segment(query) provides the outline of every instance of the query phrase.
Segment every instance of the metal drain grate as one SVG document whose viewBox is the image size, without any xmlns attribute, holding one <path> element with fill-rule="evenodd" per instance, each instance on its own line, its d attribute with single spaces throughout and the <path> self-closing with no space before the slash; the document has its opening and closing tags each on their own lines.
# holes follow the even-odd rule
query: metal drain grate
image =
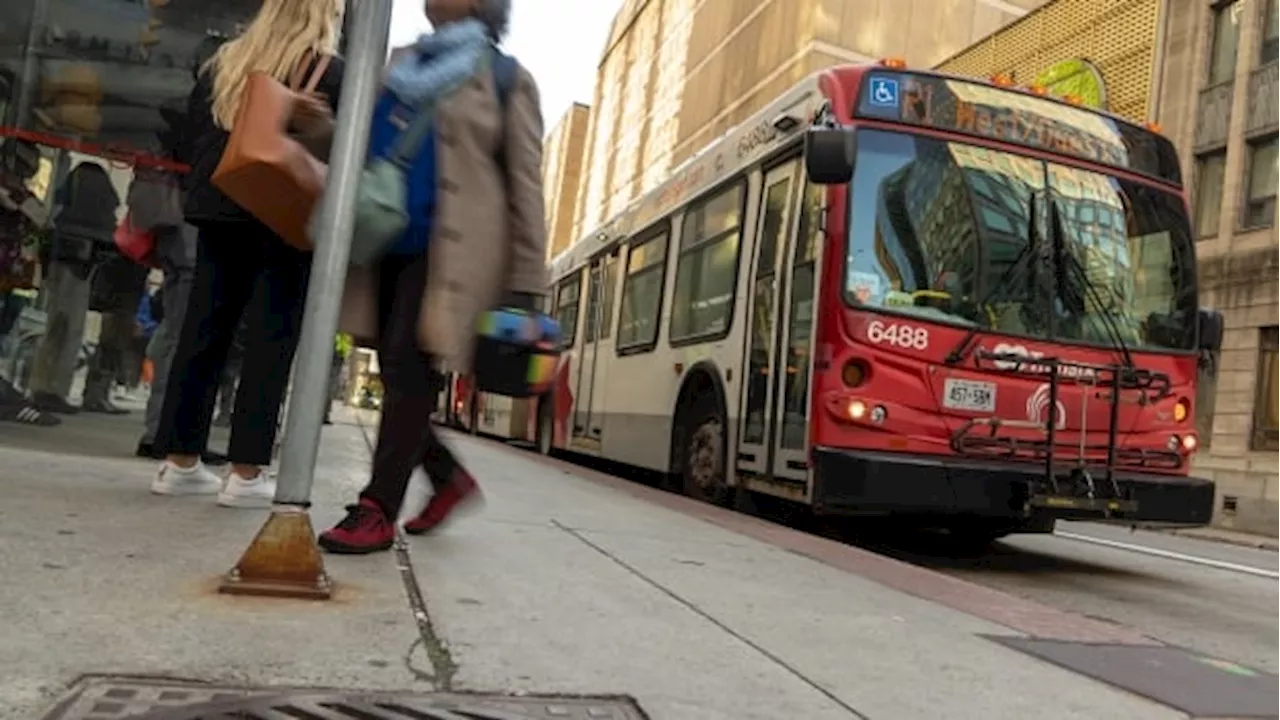
<svg viewBox="0 0 1280 720">
<path fill-rule="evenodd" d="M 347 692 L 327 690 L 222 687 L 164 681 L 95 679 L 81 684 L 43 720 L 621 720 L 645 720 L 646 716 L 633 700 L 614 697 L 551 697 L 491 695 L 452 693 Z"/>
</svg>

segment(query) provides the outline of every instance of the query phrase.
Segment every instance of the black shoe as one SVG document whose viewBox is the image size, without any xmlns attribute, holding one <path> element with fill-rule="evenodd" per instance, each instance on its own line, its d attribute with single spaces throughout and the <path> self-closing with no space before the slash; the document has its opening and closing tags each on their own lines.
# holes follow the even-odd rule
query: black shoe
<svg viewBox="0 0 1280 720">
<path fill-rule="evenodd" d="M 32 394 L 31 402 L 37 409 L 43 412 L 67 415 L 72 415 L 80 412 L 80 408 L 71 404 L 63 398 L 51 393 L 37 392 Z"/>
<path fill-rule="evenodd" d="M 83 403 L 81 410 L 87 413 L 94 413 L 112 415 L 122 415 L 129 414 L 128 410 L 118 407 L 108 400 L 91 400 Z"/>
<path fill-rule="evenodd" d="M 206 466 L 213 467 L 219 467 L 228 464 L 228 458 L 226 455 L 209 450 L 205 450 L 201 455 L 201 460 Z"/>
<path fill-rule="evenodd" d="M 137 457 L 158 460 L 165 460 L 166 454 L 157 450 L 152 443 L 141 441 L 136 450 Z M 219 467 L 227 464 L 228 458 L 224 455 L 207 449 L 201 456 L 201 460 L 206 466 L 215 467 Z"/>
<path fill-rule="evenodd" d="M 155 448 L 153 444 L 145 441 L 140 441 L 138 445 L 135 453 L 137 457 L 156 460 L 161 460 L 165 458 L 164 454 L 158 452 Z"/>
</svg>

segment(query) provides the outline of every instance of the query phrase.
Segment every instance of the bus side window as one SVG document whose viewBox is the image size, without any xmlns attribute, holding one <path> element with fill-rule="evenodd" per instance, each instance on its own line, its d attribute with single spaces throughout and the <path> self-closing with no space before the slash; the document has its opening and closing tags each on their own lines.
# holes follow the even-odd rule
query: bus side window
<svg viewBox="0 0 1280 720">
<path fill-rule="evenodd" d="M 739 181 L 732 186 L 689 207 L 684 214 L 670 323 L 670 338 L 672 342 L 688 342 L 726 334 L 729 330 L 734 305 L 733 301 L 742 229 L 743 199 L 745 195 L 745 182 Z"/>
<path fill-rule="evenodd" d="M 638 241 L 632 241 L 627 254 L 615 347 L 620 354 L 626 351 L 641 352 L 651 349 L 656 343 L 658 326 L 664 283 L 664 276 L 669 238 L 669 226 L 664 222 L 659 231 L 647 237 L 641 236 Z"/>
<path fill-rule="evenodd" d="M 577 320 L 581 291 L 581 272 L 580 270 L 560 284 L 555 293 L 554 316 L 561 328 L 563 348 L 573 347 L 576 336 Z"/>
</svg>

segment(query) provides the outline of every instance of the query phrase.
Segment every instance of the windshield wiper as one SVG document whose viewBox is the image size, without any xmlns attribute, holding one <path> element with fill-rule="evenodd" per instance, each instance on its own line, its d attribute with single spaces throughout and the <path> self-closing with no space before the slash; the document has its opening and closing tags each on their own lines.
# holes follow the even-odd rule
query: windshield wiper
<svg viewBox="0 0 1280 720">
<path fill-rule="evenodd" d="M 1069 289 L 1073 292 L 1072 305 L 1077 304 L 1082 308 L 1081 315 L 1087 301 L 1092 301 L 1098 309 L 1100 319 L 1114 347 L 1122 356 L 1125 369 L 1130 371 L 1135 367 L 1131 353 L 1125 342 L 1116 317 L 1108 305 L 1104 304 L 1100 295 L 1090 280 L 1086 269 L 1074 252 L 1068 252 L 1065 247 L 1065 230 L 1057 204 L 1050 199 L 1049 208 L 1052 244 L 1055 257 L 1065 265 L 1063 275 L 1071 275 L 1080 287 L 1067 283 L 1065 277 L 1059 277 L 1064 289 Z M 1079 291 L 1083 287 L 1083 298 Z"/>
<path fill-rule="evenodd" d="M 1032 190 L 1028 205 L 1028 225 L 1027 240 L 1014 260 L 978 302 L 977 307 L 980 313 L 997 294 L 1005 289 L 1014 276 L 1015 271 L 1020 270 L 1034 254 L 1039 244 L 1039 232 L 1036 220 L 1037 201 L 1035 191 Z M 955 365 L 965 358 L 976 335 L 985 328 L 978 324 L 973 324 L 958 344 L 950 350 L 944 361 L 945 365 Z"/>
</svg>

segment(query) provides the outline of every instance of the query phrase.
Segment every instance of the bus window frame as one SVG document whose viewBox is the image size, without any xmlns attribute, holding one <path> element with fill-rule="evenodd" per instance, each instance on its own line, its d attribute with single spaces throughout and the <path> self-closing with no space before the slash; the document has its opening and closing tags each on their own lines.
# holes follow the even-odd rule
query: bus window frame
<svg viewBox="0 0 1280 720">
<path fill-rule="evenodd" d="M 583 308 L 582 267 L 579 267 L 556 283 L 552 300 L 552 317 L 560 323 L 560 311 L 569 304 L 560 304 L 560 298 L 562 290 L 569 285 L 574 283 L 578 283 L 578 290 L 575 302 L 578 306 L 577 311 L 574 316 L 573 327 L 567 330 L 561 325 L 561 349 L 568 349 L 575 346 L 577 338 L 577 331 Z"/>
<path fill-rule="evenodd" d="M 672 311 L 668 318 L 668 345 L 674 349 L 702 343 L 722 341 L 732 333 L 737 302 L 738 285 L 741 278 L 743 245 L 749 220 L 747 212 L 751 195 L 749 177 L 752 172 L 759 169 L 759 165 L 752 165 L 699 194 L 679 208 L 680 224 L 679 248 L 676 255 L 672 291 Z M 726 310 L 726 322 L 723 329 L 715 332 L 694 334 L 677 338 L 673 334 L 675 295 L 681 264 L 688 255 L 714 242 L 720 242 L 732 235 L 727 232 L 716 238 L 704 238 L 694 247 L 685 247 L 684 228 L 685 220 L 691 209 L 697 208 L 722 195 L 735 186 L 741 191 L 737 232 L 737 240 L 730 294 Z"/>
<path fill-rule="evenodd" d="M 615 243 L 591 258 L 587 263 L 589 283 L 592 265 L 599 265 L 600 281 L 598 288 L 597 309 L 603 313 L 602 322 L 598 327 L 595 323 L 588 323 L 584 331 L 584 344 L 596 344 L 611 339 L 617 301 L 616 290 L 618 267 L 620 260 L 619 244 Z M 587 315 L 591 315 L 591 303 L 590 288 L 588 288 L 585 311 Z"/>
<path fill-rule="evenodd" d="M 625 259 L 620 261 L 619 271 L 622 276 L 622 284 L 617 300 L 618 326 L 613 333 L 615 352 L 615 358 L 650 353 L 656 348 L 661 332 L 661 318 L 665 305 L 667 269 L 670 259 L 673 224 L 671 215 L 669 215 L 656 221 L 627 240 Z M 647 272 L 653 272 L 660 275 L 658 299 L 654 312 L 654 335 L 652 340 L 627 344 L 623 343 L 620 334 L 621 309 L 632 278 Z M 630 261 L 633 250 L 638 246 L 642 246 L 665 235 L 665 246 L 663 258 L 661 262 L 634 273 L 629 271 Z"/>
</svg>

